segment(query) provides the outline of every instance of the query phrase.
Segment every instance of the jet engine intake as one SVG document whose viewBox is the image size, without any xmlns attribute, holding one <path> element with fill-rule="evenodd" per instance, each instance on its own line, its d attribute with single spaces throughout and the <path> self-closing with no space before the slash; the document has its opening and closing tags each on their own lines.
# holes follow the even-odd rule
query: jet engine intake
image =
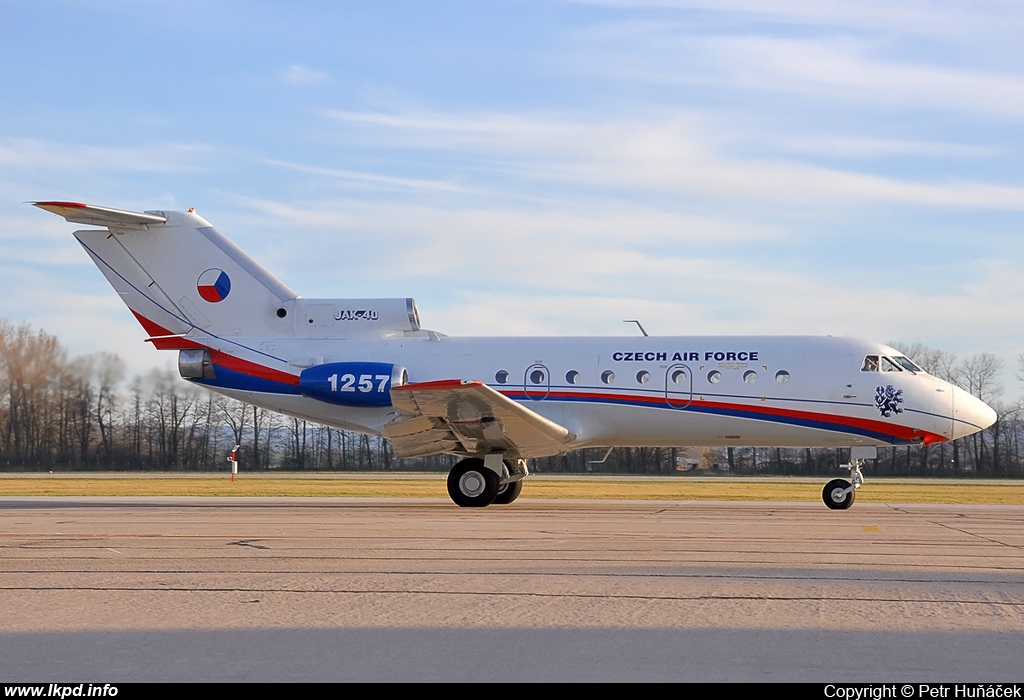
<svg viewBox="0 0 1024 700">
<path fill-rule="evenodd" d="M 209 349 L 183 349 L 179 351 L 178 366 L 180 377 L 187 379 L 215 379 L 215 373 L 210 354 Z"/>
</svg>

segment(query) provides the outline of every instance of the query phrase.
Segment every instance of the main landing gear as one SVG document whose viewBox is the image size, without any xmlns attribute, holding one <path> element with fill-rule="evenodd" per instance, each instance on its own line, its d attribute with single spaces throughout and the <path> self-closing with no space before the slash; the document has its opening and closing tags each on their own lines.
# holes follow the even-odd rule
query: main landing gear
<svg viewBox="0 0 1024 700">
<path fill-rule="evenodd" d="M 828 508 L 835 510 L 844 510 L 850 508 L 854 502 L 856 490 L 863 486 L 864 480 L 861 469 L 867 459 L 875 459 L 877 454 L 876 447 L 851 447 L 851 456 L 849 464 L 839 465 L 844 469 L 850 469 L 850 480 L 836 479 L 829 481 L 823 488 L 822 497 L 823 501 Z"/>
<path fill-rule="evenodd" d="M 480 458 L 474 457 L 462 459 L 452 468 L 447 478 L 447 487 L 449 495 L 453 502 L 462 507 L 483 507 L 493 504 L 509 504 L 516 500 L 522 491 L 522 480 L 528 473 L 525 460 L 504 458 L 501 453 L 493 453 Z"/>
</svg>

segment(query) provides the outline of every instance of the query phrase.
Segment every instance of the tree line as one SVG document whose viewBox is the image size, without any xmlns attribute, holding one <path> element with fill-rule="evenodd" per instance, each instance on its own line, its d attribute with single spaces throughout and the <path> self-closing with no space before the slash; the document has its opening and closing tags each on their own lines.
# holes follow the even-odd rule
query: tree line
<svg viewBox="0 0 1024 700">
<path fill-rule="evenodd" d="M 353 471 L 448 471 L 455 458 L 445 455 L 397 461 L 387 440 L 291 418 L 197 388 L 166 369 L 128 377 L 124 362 L 116 354 L 100 353 L 72 358 L 57 337 L 38 329 L 0 319 L 0 470 L 205 471 L 228 470 L 227 456 L 237 443 L 242 470 Z M 929 446 L 881 448 L 872 473 L 897 476 L 1024 477 L 1020 447 L 1024 434 L 1024 402 L 1005 403 L 999 379 L 1003 361 L 987 352 L 961 360 L 949 353 L 915 344 L 897 347 L 928 372 L 957 385 L 985 401 L 997 411 L 998 421 L 986 430 L 961 440 Z M 533 472 L 675 475 L 719 473 L 746 474 L 832 475 L 847 456 L 842 449 L 706 448 L 646 448 L 586 449 L 559 456 L 530 461 Z M 1024 382 L 1024 352 L 1017 378 Z"/>
</svg>

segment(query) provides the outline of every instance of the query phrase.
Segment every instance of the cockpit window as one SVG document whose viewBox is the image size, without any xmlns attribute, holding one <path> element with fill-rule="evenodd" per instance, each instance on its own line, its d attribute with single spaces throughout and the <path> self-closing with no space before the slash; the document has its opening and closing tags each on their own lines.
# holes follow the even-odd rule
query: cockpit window
<svg viewBox="0 0 1024 700">
<path fill-rule="evenodd" d="M 897 372 L 902 371 L 901 367 L 889 358 L 885 356 L 881 357 L 882 363 L 881 367 L 883 372 Z"/>
<path fill-rule="evenodd" d="M 894 356 L 892 359 L 904 369 L 915 373 L 923 371 L 922 369 L 905 356 Z"/>
<path fill-rule="evenodd" d="M 879 356 L 875 355 L 869 355 L 864 358 L 861 370 L 865 372 L 876 372 L 879 368 Z"/>
</svg>

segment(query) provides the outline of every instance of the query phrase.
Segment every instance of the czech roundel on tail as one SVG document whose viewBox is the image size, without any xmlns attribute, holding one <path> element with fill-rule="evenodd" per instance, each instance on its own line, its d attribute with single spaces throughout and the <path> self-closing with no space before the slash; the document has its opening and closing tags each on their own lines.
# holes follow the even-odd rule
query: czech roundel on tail
<svg viewBox="0 0 1024 700">
<path fill-rule="evenodd" d="M 194 212 L 153 211 L 140 213 L 69 202 L 34 202 L 35 206 L 92 228 L 75 231 L 76 238 L 143 327 L 155 349 L 177 351 L 179 372 L 186 380 L 251 404 L 331 426 L 389 438 L 398 459 L 444 453 L 462 456 L 448 476 L 448 493 L 459 506 L 507 505 L 519 497 L 530 459 L 591 447 L 753 446 L 850 448 L 849 479 L 834 479 L 824 487 L 823 500 L 831 509 L 848 509 L 863 481 L 861 468 L 880 446 L 932 444 L 976 433 L 995 422 L 995 411 L 974 396 L 921 370 L 913 361 L 887 345 L 842 337 L 782 336 L 584 337 L 451 337 L 422 327 L 412 298 L 302 298 Z"/>
</svg>

